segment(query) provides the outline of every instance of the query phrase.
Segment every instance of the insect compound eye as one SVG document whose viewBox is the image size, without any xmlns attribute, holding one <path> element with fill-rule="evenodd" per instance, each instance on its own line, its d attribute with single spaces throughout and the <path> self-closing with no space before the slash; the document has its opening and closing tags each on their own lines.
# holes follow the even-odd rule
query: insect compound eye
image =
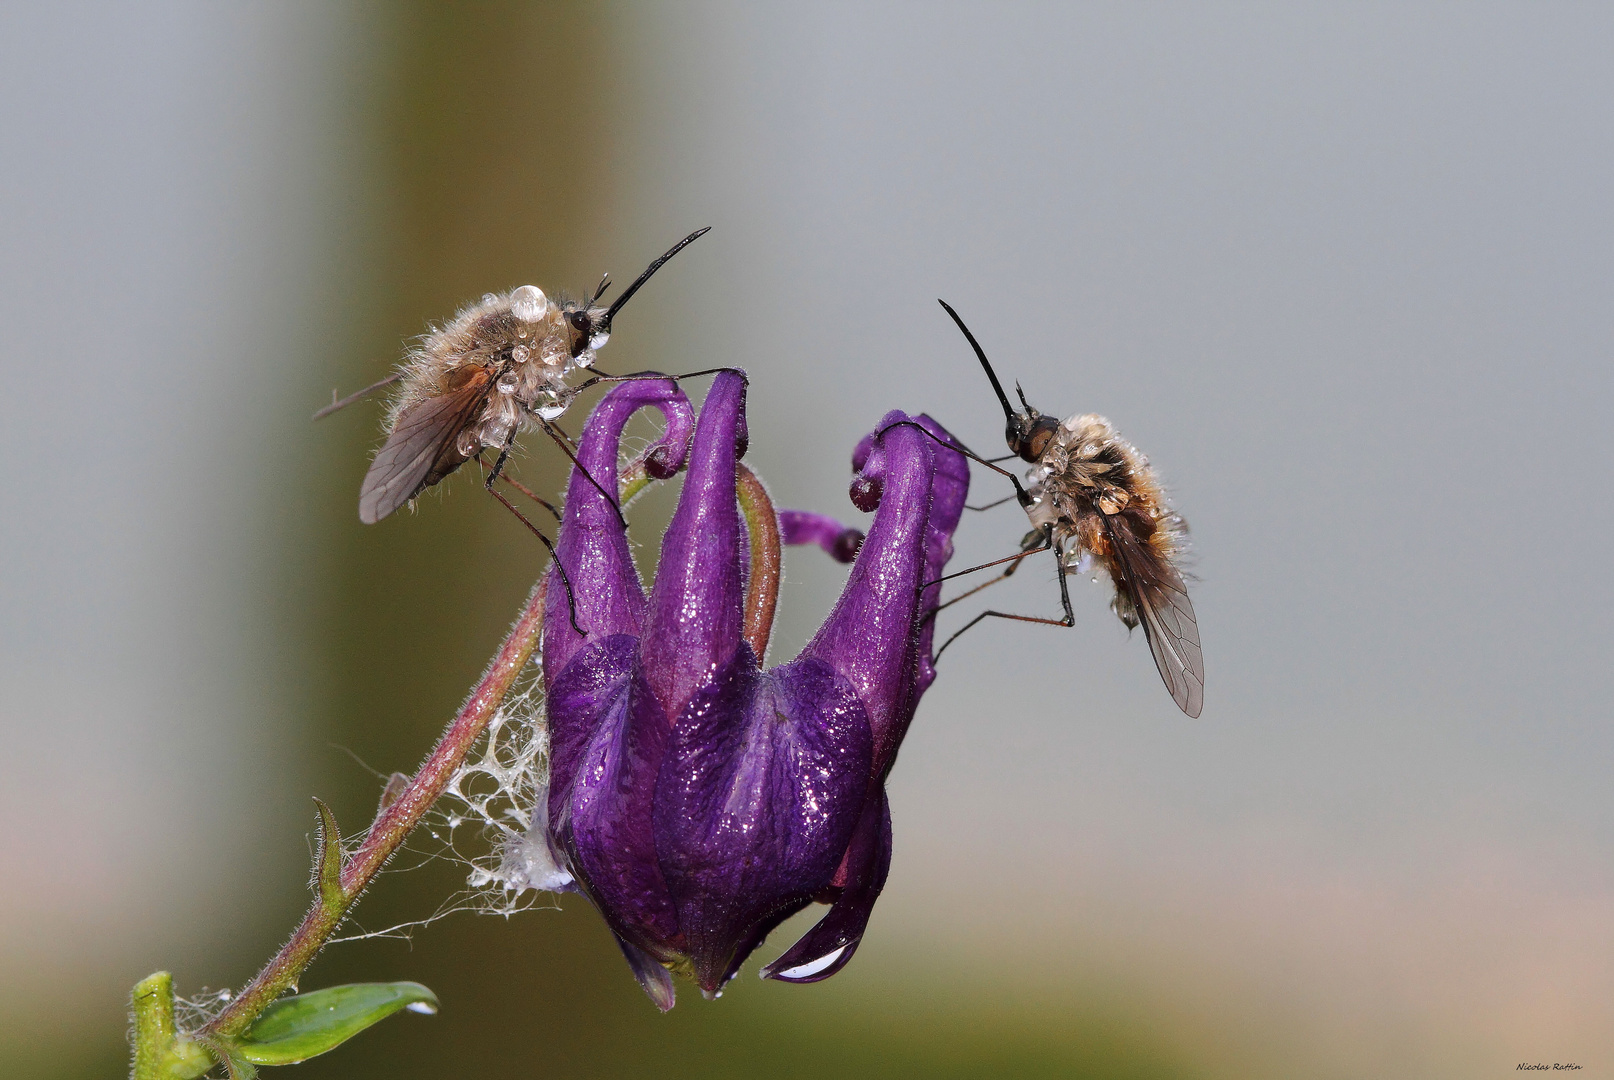
<svg viewBox="0 0 1614 1080">
<path fill-rule="evenodd" d="M 574 333 L 574 342 L 571 349 L 571 356 L 576 357 L 589 347 L 593 332 L 593 321 L 586 310 L 577 310 L 568 313 L 566 317 L 568 322 Z"/>
<path fill-rule="evenodd" d="M 1005 439 L 1008 447 L 1013 453 L 1023 456 L 1022 448 L 1025 437 L 1023 426 L 1019 418 L 1014 416 L 1008 423 L 1005 430 Z"/>
<path fill-rule="evenodd" d="M 532 285 L 523 285 L 514 290 L 511 295 L 511 312 L 514 317 L 523 322 L 536 322 L 543 318 L 548 311 L 549 301 L 540 289 Z"/>
<path fill-rule="evenodd" d="M 1033 427 L 1028 439 L 1028 448 L 1032 459 L 1040 459 L 1054 435 L 1058 426 L 1057 422 L 1048 417 L 1041 417 Z"/>
</svg>

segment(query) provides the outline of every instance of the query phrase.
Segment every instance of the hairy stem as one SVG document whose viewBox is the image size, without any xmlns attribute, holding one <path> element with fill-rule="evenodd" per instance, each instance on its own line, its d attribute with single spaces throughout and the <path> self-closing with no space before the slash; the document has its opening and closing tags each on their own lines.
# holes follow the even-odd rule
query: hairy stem
<svg viewBox="0 0 1614 1080">
<path fill-rule="evenodd" d="M 745 464 L 739 463 L 737 475 L 737 492 L 741 511 L 749 533 L 750 563 L 743 619 L 744 637 L 760 663 L 764 661 L 775 613 L 781 566 L 780 530 L 778 514 L 761 481 Z"/>
<path fill-rule="evenodd" d="M 340 863 L 340 874 L 321 874 L 317 898 L 291 938 L 236 998 L 198 1034 L 206 1038 L 225 1040 L 241 1035 L 267 1006 L 293 985 L 323 946 L 368 884 L 436 801 L 490 721 L 534 651 L 540 637 L 546 590 L 542 580 L 531 595 L 489 668 L 405 790 L 376 816 L 359 848 Z M 322 863 L 340 841 L 330 826 L 334 821 L 322 807 Z"/>
</svg>

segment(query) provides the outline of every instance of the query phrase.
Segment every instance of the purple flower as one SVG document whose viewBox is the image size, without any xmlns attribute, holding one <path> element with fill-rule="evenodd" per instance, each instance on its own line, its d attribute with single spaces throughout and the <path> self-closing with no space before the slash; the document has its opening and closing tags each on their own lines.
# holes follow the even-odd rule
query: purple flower
<svg viewBox="0 0 1614 1080">
<path fill-rule="evenodd" d="M 876 514 L 867 538 L 821 515 L 767 509 L 749 525 L 736 490 L 761 491 L 739 462 L 746 449 L 745 377 L 729 371 L 717 376 L 696 424 L 683 393 L 668 379 L 619 384 L 592 413 L 577 458 L 606 491 L 616 488 L 620 432 L 635 410 L 654 406 L 667 417 L 667 433 L 646 459 L 651 475 L 669 476 L 687 461 L 688 475 L 647 599 L 617 516 L 594 485 L 574 469 L 556 553 L 571 582 L 581 636 L 568 619 L 567 592 L 552 572 L 542 650 L 551 750 L 547 807 L 550 848 L 609 923 L 642 986 L 662 1010 L 674 1004 L 671 971 L 692 975 L 707 995 L 715 994 L 775 926 L 816 899 L 834 905 L 819 923 L 762 974 L 786 981 L 817 981 L 841 969 L 856 949 L 890 866 L 891 828 L 883 782 L 922 693 L 933 679 L 930 618 L 940 586 L 920 587 L 940 576 L 965 499 L 969 472 L 947 433 L 929 419 L 890 412 L 855 451 L 852 501 Z M 779 531 L 786 542 L 814 542 L 853 566 L 847 586 L 825 625 L 797 659 L 767 671 L 759 664 L 771 624 Z"/>
</svg>

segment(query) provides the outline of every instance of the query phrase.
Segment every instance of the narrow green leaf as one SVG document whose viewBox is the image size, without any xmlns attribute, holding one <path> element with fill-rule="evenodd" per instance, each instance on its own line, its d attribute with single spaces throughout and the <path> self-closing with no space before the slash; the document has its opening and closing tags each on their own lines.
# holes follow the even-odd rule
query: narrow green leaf
<svg viewBox="0 0 1614 1080">
<path fill-rule="evenodd" d="M 339 907 L 345 899 L 340 881 L 342 860 L 341 841 L 340 833 L 333 813 L 324 802 L 315 797 L 320 819 L 320 842 L 316 857 L 315 875 L 321 900 L 329 907 Z"/>
<path fill-rule="evenodd" d="M 276 1001 L 264 1012 L 233 1048 L 234 1055 L 257 1065 L 282 1065 L 300 1062 L 332 1049 L 356 1034 L 401 1009 L 431 1014 L 437 1012 L 438 1002 L 434 993 L 423 985 L 411 982 L 354 984 L 332 987 Z"/>
</svg>

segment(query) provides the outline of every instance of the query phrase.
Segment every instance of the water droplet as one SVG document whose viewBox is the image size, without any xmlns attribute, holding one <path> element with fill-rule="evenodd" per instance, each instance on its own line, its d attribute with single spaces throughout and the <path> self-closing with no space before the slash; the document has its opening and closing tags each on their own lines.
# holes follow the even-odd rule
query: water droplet
<svg viewBox="0 0 1614 1080">
<path fill-rule="evenodd" d="M 438 1011 L 438 1007 L 430 1002 L 424 1001 L 417 1001 L 409 1003 L 405 1006 L 406 1010 L 415 1013 L 423 1015 L 436 1015 Z"/>
<path fill-rule="evenodd" d="M 490 292 L 488 293 L 484 293 L 482 297 L 482 302 L 485 304 L 494 303 L 497 299 L 497 295 Z"/>
<path fill-rule="evenodd" d="M 608 341 L 610 336 L 609 332 L 602 332 L 592 336 L 589 342 L 589 349 L 593 350 L 597 350 L 603 347 Z"/>
<path fill-rule="evenodd" d="M 535 412 L 542 420 L 552 421 L 564 414 L 568 406 L 566 401 L 557 399 L 553 402 L 537 406 Z"/>
<path fill-rule="evenodd" d="M 475 455 L 481 448 L 480 441 L 475 431 L 467 430 L 461 432 L 457 441 L 457 449 L 461 456 L 468 458 Z"/>
<path fill-rule="evenodd" d="M 287 985 L 286 992 L 291 995 L 297 995 L 300 991 L 299 984 L 295 981 Z"/>
<path fill-rule="evenodd" d="M 499 392 L 503 394 L 510 394 L 514 392 L 518 383 L 518 378 L 514 372 L 507 372 L 499 378 L 496 385 Z"/>
<path fill-rule="evenodd" d="M 591 349 L 585 349 L 574 361 L 577 367 L 586 369 L 592 367 L 596 359 L 596 353 Z"/>
<path fill-rule="evenodd" d="M 513 347 L 511 354 L 512 361 L 518 364 L 526 363 L 530 356 L 530 349 L 525 345 L 519 344 Z"/>
<path fill-rule="evenodd" d="M 511 312 L 518 319 L 525 322 L 534 322 L 540 319 L 546 314 L 548 307 L 548 300 L 542 291 L 533 285 L 524 285 L 514 290 L 511 295 Z"/>
<path fill-rule="evenodd" d="M 228 988 L 224 988 L 218 991 L 218 996 L 221 1001 L 229 1001 L 233 999 L 233 992 Z"/>
<path fill-rule="evenodd" d="M 796 980 L 810 977 L 823 971 L 832 965 L 845 951 L 847 946 L 843 945 L 818 958 L 777 973 L 782 978 L 788 980 Z"/>
</svg>

